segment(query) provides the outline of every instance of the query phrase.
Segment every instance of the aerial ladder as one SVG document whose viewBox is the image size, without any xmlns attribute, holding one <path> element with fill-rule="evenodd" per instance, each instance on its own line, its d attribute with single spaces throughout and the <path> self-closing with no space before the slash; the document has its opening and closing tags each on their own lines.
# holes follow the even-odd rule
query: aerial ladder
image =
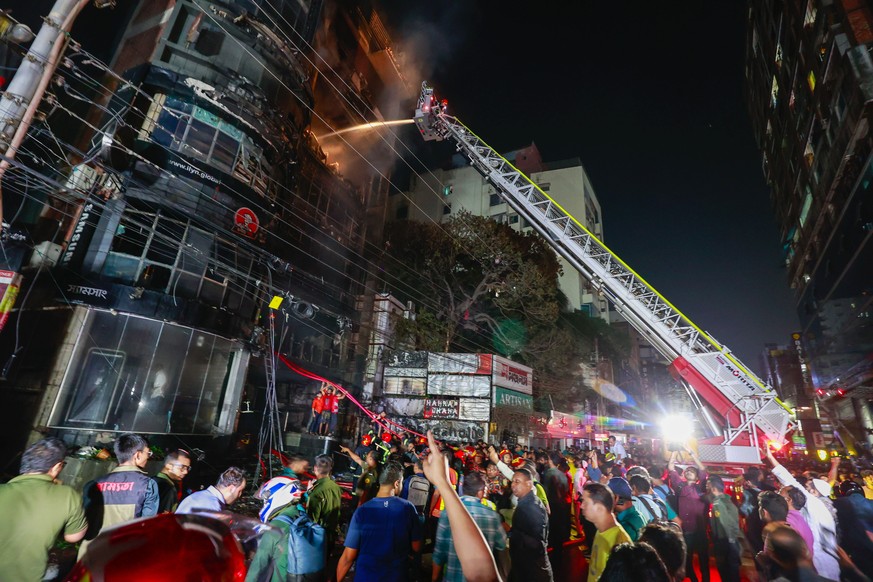
<svg viewBox="0 0 873 582">
<path fill-rule="evenodd" d="M 448 115 L 446 102 L 437 101 L 432 88 L 424 81 L 416 109 L 414 121 L 424 141 L 449 140 L 502 196 L 508 205 L 517 213 L 614 305 L 615 309 L 656 349 L 670 362 L 669 371 L 685 388 L 710 436 L 698 441 L 698 455 L 703 462 L 715 465 L 739 465 L 760 464 L 760 449 L 765 446 L 783 447 L 794 425 L 791 410 L 780 401 L 774 391 L 727 349 L 698 327 L 608 248 L 584 226 L 526 176 L 491 148 L 455 117 Z"/>
</svg>

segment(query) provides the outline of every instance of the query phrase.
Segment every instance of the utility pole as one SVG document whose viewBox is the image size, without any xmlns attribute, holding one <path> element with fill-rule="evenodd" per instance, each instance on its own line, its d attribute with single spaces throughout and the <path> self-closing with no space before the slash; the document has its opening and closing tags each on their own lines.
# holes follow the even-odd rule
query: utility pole
<svg viewBox="0 0 873 582">
<path fill-rule="evenodd" d="M 4 156 L 0 163 L 0 231 L 3 225 L 2 180 L 24 139 L 36 111 L 60 61 L 69 41 L 69 32 L 76 18 L 81 11 L 92 0 L 57 0 L 41 28 L 6 90 L 0 97 L 0 149 Z M 114 6 L 114 0 L 95 0 L 95 5 L 99 8 Z"/>
</svg>

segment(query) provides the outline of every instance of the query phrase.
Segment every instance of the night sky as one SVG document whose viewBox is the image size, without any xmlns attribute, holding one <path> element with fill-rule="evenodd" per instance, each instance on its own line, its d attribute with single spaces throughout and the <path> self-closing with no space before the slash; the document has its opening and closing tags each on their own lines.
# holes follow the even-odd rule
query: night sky
<svg viewBox="0 0 873 582">
<path fill-rule="evenodd" d="M 504 152 L 536 142 L 545 162 L 580 157 L 601 203 L 606 244 L 691 319 L 756 370 L 763 343 L 787 343 L 798 325 L 780 254 L 779 236 L 744 100 L 746 4 L 735 0 L 656 2 L 530 2 L 485 0 L 435 3 L 384 0 L 397 51 L 407 51 L 455 115 L 495 149 Z"/>
<path fill-rule="evenodd" d="M 764 342 L 786 343 L 798 326 L 780 255 L 779 237 L 744 101 L 745 3 L 738 0 L 656 2 L 576 2 L 497 0 L 423 2 L 404 0 L 380 0 L 397 51 L 403 51 L 412 82 L 426 78 L 449 103 L 451 112 L 501 153 L 536 142 L 546 162 L 581 157 L 602 206 L 606 244 L 684 313 L 756 370 Z M 73 32 L 104 59 L 113 36 L 93 33 L 108 21 L 121 18 L 123 10 L 99 11 L 87 8 Z M 44 12 L 51 2 L 39 1 L 15 11 L 23 21 L 30 22 L 30 12 Z M 413 130 L 404 139 L 412 146 L 438 150 L 434 143 L 423 144 Z"/>
</svg>

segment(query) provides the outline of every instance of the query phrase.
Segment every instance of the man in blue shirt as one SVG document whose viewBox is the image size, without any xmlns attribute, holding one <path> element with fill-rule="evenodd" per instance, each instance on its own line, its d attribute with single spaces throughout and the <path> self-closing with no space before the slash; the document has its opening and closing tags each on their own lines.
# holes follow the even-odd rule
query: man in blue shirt
<svg viewBox="0 0 873 582">
<path fill-rule="evenodd" d="M 337 580 L 343 580 L 352 566 L 356 562 L 355 582 L 404 582 L 408 581 L 409 559 L 410 553 L 421 551 L 421 527 L 417 512 L 409 501 L 396 497 L 402 488 L 403 467 L 396 463 L 387 463 L 379 477 L 379 489 L 376 497 L 358 507 L 352 518 L 345 540 L 345 548 L 337 567 Z"/>
</svg>

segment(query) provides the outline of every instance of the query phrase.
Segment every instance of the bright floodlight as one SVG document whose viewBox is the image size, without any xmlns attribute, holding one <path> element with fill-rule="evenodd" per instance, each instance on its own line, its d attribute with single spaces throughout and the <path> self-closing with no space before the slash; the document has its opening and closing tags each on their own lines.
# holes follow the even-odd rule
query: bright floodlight
<svg viewBox="0 0 873 582">
<path fill-rule="evenodd" d="M 686 443 L 692 436 L 694 429 L 692 421 L 688 417 L 680 415 L 671 415 L 664 418 L 661 423 L 662 433 L 665 441 L 673 443 Z"/>
</svg>

